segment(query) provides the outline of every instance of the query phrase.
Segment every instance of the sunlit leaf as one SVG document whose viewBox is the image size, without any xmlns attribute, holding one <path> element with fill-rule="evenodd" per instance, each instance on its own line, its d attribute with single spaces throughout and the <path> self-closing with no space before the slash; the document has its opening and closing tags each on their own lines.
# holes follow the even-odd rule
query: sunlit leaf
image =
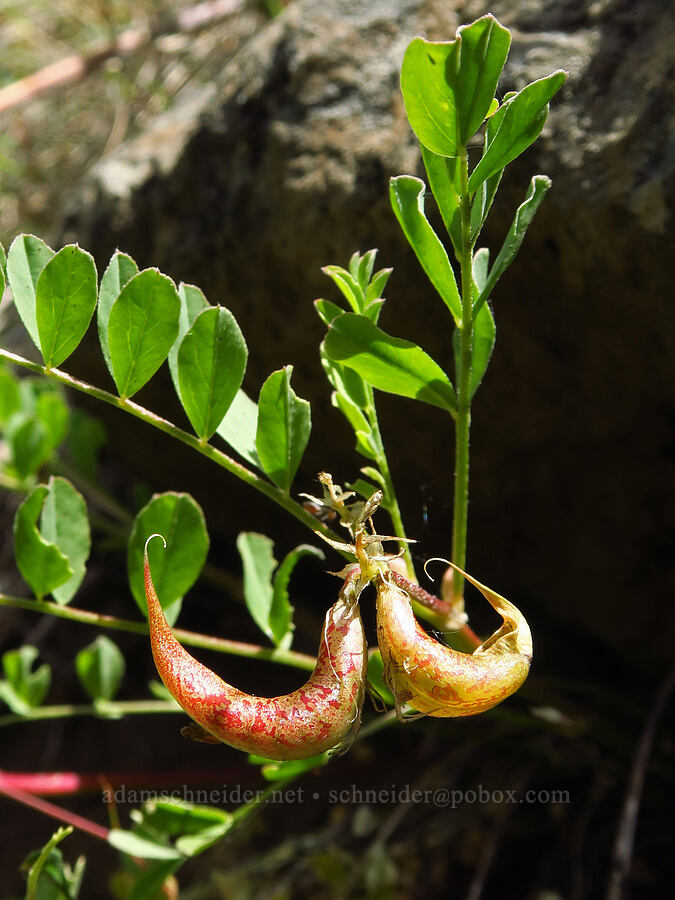
<svg viewBox="0 0 675 900">
<path fill-rule="evenodd" d="M 241 385 L 246 367 L 248 352 L 243 336 L 234 317 L 228 310 L 221 307 L 212 307 L 201 312 L 181 342 L 178 354 L 178 367 L 180 398 L 197 436 L 207 441 L 218 428 Z"/>
<path fill-rule="evenodd" d="M 142 838 L 130 831 L 114 828 L 108 832 L 108 843 L 116 849 L 133 857 L 155 860 L 178 860 L 185 857 L 178 850 L 150 840 L 146 838 Z"/>
<path fill-rule="evenodd" d="M 472 362 L 471 395 L 473 397 L 482 380 L 488 365 L 495 345 L 496 331 L 494 319 L 488 304 L 484 304 L 474 321 L 474 329 L 472 351 Z"/>
<path fill-rule="evenodd" d="M 447 42 L 431 42 L 418 37 L 410 43 L 404 56 L 401 73 L 401 86 L 410 125 L 422 144 L 436 153 L 448 157 L 459 156 L 471 137 L 475 134 L 490 111 L 500 75 L 510 47 L 510 33 L 490 14 L 458 29 L 456 40 Z"/>
<path fill-rule="evenodd" d="M 160 534 L 166 540 L 166 550 L 158 539 L 148 544 L 148 553 L 154 586 L 168 622 L 173 625 L 179 614 L 183 596 L 197 580 L 206 559 L 209 543 L 205 520 L 201 508 L 189 494 L 169 492 L 154 496 L 135 518 L 128 544 L 127 558 L 129 581 L 134 598 L 143 613 L 147 615 L 143 566 L 143 553 L 146 540 L 152 534 Z"/>
<path fill-rule="evenodd" d="M 476 317 L 482 306 L 490 296 L 498 280 L 514 259 L 523 241 L 528 228 L 551 185 L 551 181 L 547 176 L 537 175 L 532 178 L 524 201 L 518 208 L 511 226 L 500 251 L 490 271 L 479 295 L 474 305 L 474 317 Z"/>
<path fill-rule="evenodd" d="M 68 245 L 53 256 L 41 271 L 36 284 L 36 320 L 42 354 L 46 367 L 56 367 L 69 357 L 84 337 L 94 312 L 97 300 L 97 275 L 93 257 L 76 245 Z"/>
<path fill-rule="evenodd" d="M 108 340 L 108 329 L 110 312 L 122 289 L 138 272 L 138 266 L 130 256 L 117 250 L 112 257 L 108 266 L 101 280 L 97 310 L 97 324 L 100 343 L 105 362 L 109 372 L 113 376 L 113 371 Z"/>
<path fill-rule="evenodd" d="M 258 406 L 241 388 L 235 396 L 226 414 L 217 428 L 217 433 L 246 461 L 255 467 L 262 470 L 262 464 L 258 456 L 256 445 L 256 437 L 258 414 Z"/>
<path fill-rule="evenodd" d="M 333 321 L 325 340 L 326 353 L 333 359 L 348 367 L 356 370 L 367 382 L 377 389 L 422 401 L 454 413 L 456 409 L 456 397 L 454 389 L 445 372 L 420 348 L 410 341 L 390 336 L 363 316 L 346 313 Z"/>
<path fill-rule="evenodd" d="M 155 269 L 146 269 L 136 275 L 128 281 L 110 310 L 108 329 L 108 340 L 114 379 L 121 398 L 132 397 L 154 374 L 166 358 L 178 332 L 180 301 L 172 280 Z"/>
<path fill-rule="evenodd" d="M 85 565 L 90 553 L 91 539 L 86 503 L 83 497 L 64 477 L 51 477 L 48 486 L 48 492 L 45 498 L 40 517 L 40 531 L 44 539 L 55 545 L 68 561 L 73 573 L 69 580 L 50 591 L 58 604 L 67 604 L 75 594 L 85 576 Z"/>
<path fill-rule="evenodd" d="M 180 304 L 179 327 L 177 335 L 168 356 L 168 362 L 171 376 L 177 395 L 180 396 L 180 390 L 178 374 L 178 350 L 184 337 L 193 325 L 199 314 L 210 307 L 209 303 L 201 289 L 193 285 L 181 283 L 178 289 Z"/>
<path fill-rule="evenodd" d="M 270 375 L 261 388 L 258 406 L 258 416 L 256 438 L 256 448 L 264 470 L 274 483 L 284 491 L 289 490 L 309 439 L 311 428 L 310 404 L 296 395 L 290 385 L 292 366 L 288 366 Z"/>
<path fill-rule="evenodd" d="M 322 272 L 332 279 L 352 308 L 354 312 L 362 312 L 365 302 L 365 296 L 355 276 L 351 273 L 339 266 L 331 265 L 322 268 Z"/>
<path fill-rule="evenodd" d="M 7 275 L 17 311 L 35 346 L 40 350 L 40 341 L 36 317 L 36 287 L 39 275 L 46 264 L 55 255 L 53 250 L 39 238 L 29 234 L 21 234 L 11 244 L 7 258 Z"/>
<path fill-rule="evenodd" d="M 456 323 L 460 324 L 462 316 L 462 304 L 453 270 L 443 245 L 425 216 L 424 207 L 424 198 L 426 187 L 422 180 L 410 176 L 398 176 L 390 180 L 390 196 L 392 207 L 404 233 L 428 277 L 448 307 Z"/>
<path fill-rule="evenodd" d="M 490 121 L 490 135 L 494 135 L 489 141 L 482 157 L 470 175 L 468 186 L 471 193 L 477 190 L 481 183 L 504 168 L 534 142 L 541 132 L 547 118 L 549 102 L 561 87 L 568 74 L 560 69 L 550 75 L 529 84 L 502 104 Z"/>
</svg>

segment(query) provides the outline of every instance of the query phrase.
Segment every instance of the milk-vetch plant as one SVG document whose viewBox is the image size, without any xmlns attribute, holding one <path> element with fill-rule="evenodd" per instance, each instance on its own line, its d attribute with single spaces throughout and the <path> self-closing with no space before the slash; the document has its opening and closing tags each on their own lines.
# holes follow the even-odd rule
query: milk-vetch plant
<svg viewBox="0 0 675 900">
<path fill-rule="evenodd" d="M 450 717 L 482 712 L 516 690 L 527 674 L 532 643 L 525 619 L 511 603 L 466 575 L 471 404 L 491 359 L 496 332 L 491 300 L 551 183 L 545 175 L 534 175 L 495 258 L 478 242 L 506 167 L 532 144 L 544 127 L 550 101 L 566 79 L 562 70 L 500 97 L 498 85 L 510 46 L 510 32 L 489 15 L 463 27 L 449 43 L 413 39 L 403 58 L 401 84 L 408 120 L 418 139 L 427 182 L 408 174 L 390 179 L 391 206 L 403 232 L 448 312 L 448 358 L 455 357 L 451 372 L 408 339 L 392 335 L 380 325 L 390 268 L 375 272 L 375 250 L 354 254 L 347 269 L 333 264 L 324 270 L 340 290 L 348 309 L 322 298 L 315 308 L 328 329 L 319 354 L 337 406 L 355 433 L 357 453 L 367 461 L 344 493 L 324 474 L 321 498 L 291 492 L 311 431 L 310 404 L 294 393 L 291 365 L 269 374 L 255 399 L 242 389 L 249 351 L 239 325 L 228 308 L 211 305 L 196 285 L 178 285 L 154 268 L 140 271 L 131 256 L 116 251 L 99 281 L 93 257 L 75 244 L 55 252 L 37 236 L 21 234 L 0 257 L 0 289 L 8 283 L 17 311 L 43 362 L 0 349 L 1 479 L 5 486 L 25 494 L 14 522 L 15 560 L 35 599 L 0 596 L 0 603 L 106 627 L 148 634 L 144 622 L 109 618 L 70 606 L 85 576 L 91 544 L 88 509 L 94 509 L 96 527 L 126 542 L 130 592 L 149 622 L 154 657 L 164 684 L 198 725 L 190 732 L 283 761 L 275 766 L 260 758 L 266 777 L 284 782 L 331 756 L 329 751 L 352 737 L 361 713 L 365 652 L 357 602 L 367 580 L 376 583 L 381 660 L 374 654 L 369 672 L 375 684 L 382 669 L 398 711 Z M 277 564 L 271 539 L 247 532 L 238 538 L 247 608 L 271 646 L 263 647 L 171 629 L 206 560 L 209 542 L 205 519 L 195 499 L 172 491 L 152 497 L 134 517 L 96 484 L 96 447 L 101 441 L 100 426 L 68 409 L 62 388 L 71 388 L 127 413 L 188 446 L 274 502 L 360 567 L 343 570 L 343 588 L 320 603 L 328 611 L 317 660 L 291 650 L 294 615 L 288 588 L 293 567 L 307 554 L 324 555 L 313 545 L 300 545 Z M 448 547 L 434 549 L 452 559 L 451 587 L 440 600 L 419 588 L 377 413 L 378 390 L 432 405 L 447 412 L 454 437 L 453 531 Z M 124 658 L 100 640 L 78 656 L 77 670 L 91 703 L 82 707 L 45 707 L 49 669 L 32 667 L 38 655 L 33 647 L 5 657 L 0 696 L 12 711 L 0 724 L 59 715 L 181 711 L 160 685 L 154 688 L 158 699 L 125 703 L 114 699 L 124 672 Z M 181 804 L 143 809 L 131 831 L 112 829 L 107 838 L 119 850 L 154 861 L 138 877 L 160 884 L 190 856 L 203 851 L 253 809 L 259 800 L 232 813 Z M 187 653 L 185 644 L 291 665 L 312 673 L 305 689 L 271 700 L 241 694 Z M 93 314 L 110 381 L 106 389 L 86 383 L 60 368 L 84 338 Z M 157 415 L 132 399 L 166 361 L 186 418 L 185 428 Z M 504 626 L 482 644 L 464 622 L 463 580 L 472 581 L 504 618 Z M 453 623 L 473 654 L 442 647 L 414 620 L 414 610 L 444 627 Z M 394 563 L 385 553 L 370 519 L 380 504 L 389 517 L 402 559 Z M 424 212 L 430 190 L 447 234 L 440 238 Z M 47 377 L 17 379 L 12 368 Z"/>
<path fill-rule="evenodd" d="M 329 327 L 322 348 L 325 366 L 335 389 L 334 402 L 345 414 L 357 435 L 357 450 L 375 462 L 367 471 L 385 491 L 385 506 L 397 507 L 386 469 L 379 457 L 379 432 L 372 414 L 372 387 L 440 407 L 453 418 L 455 434 L 452 561 L 462 569 L 466 562 L 471 404 L 489 363 L 495 343 L 495 322 L 490 302 L 497 283 L 519 250 L 528 227 L 552 182 L 544 175 L 534 175 L 502 246 L 491 265 L 489 250 L 477 244 L 506 166 L 522 153 L 539 135 L 548 115 L 548 104 L 567 78 L 561 70 L 497 99 L 498 82 L 507 57 L 511 39 L 510 32 L 489 15 L 459 29 L 455 41 L 433 43 L 417 37 L 405 51 L 400 81 L 409 122 L 419 141 L 428 182 L 440 212 L 459 270 L 459 277 L 450 262 L 446 246 L 425 215 L 426 183 L 417 177 L 403 175 L 390 179 L 391 206 L 420 264 L 448 310 L 454 360 L 454 380 L 416 344 L 384 332 L 377 324 L 383 304 L 371 287 L 372 257 L 353 258 L 349 271 L 330 266 L 327 270 L 349 303 L 350 313 L 319 300 L 318 312 Z M 484 134 L 481 158 L 471 167 L 468 150 L 481 130 Z M 455 602 L 461 604 L 463 576 L 455 579 Z M 359 418 L 364 393 L 366 416 Z M 373 283 L 385 277 L 379 272 Z"/>
</svg>

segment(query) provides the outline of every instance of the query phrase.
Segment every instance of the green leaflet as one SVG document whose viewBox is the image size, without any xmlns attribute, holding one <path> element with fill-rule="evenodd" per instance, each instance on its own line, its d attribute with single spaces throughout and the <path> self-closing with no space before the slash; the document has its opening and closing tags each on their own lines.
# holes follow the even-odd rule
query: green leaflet
<svg viewBox="0 0 675 900">
<path fill-rule="evenodd" d="M 97 325 L 100 343 L 106 365 L 110 373 L 114 378 L 108 339 L 108 329 L 110 312 L 122 289 L 139 272 L 138 267 L 134 260 L 126 254 L 116 250 L 101 280 L 97 310 Z"/>
<path fill-rule="evenodd" d="M 203 440 L 208 440 L 218 428 L 241 385 L 246 367 L 248 352 L 243 336 L 234 317 L 228 310 L 221 307 L 210 307 L 199 314 L 180 344 L 178 355 L 178 375 L 181 401 L 197 436 Z"/>
<path fill-rule="evenodd" d="M 237 548 L 243 564 L 243 586 L 245 602 L 251 617 L 267 637 L 274 640 L 270 620 L 273 597 L 272 575 L 277 565 L 273 552 L 274 543 L 270 538 L 264 535 L 251 532 L 241 532 L 237 538 Z"/>
<path fill-rule="evenodd" d="M 302 544 L 292 550 L 284 557 L 275 574 L 272 582 L 273 590 L 272 602 L 269 617 L 269 623 L 274 641 L 277 646 L 285 649 L 291 646 L 294 625 L 293 620 L 294 609 L 290 601 L 288 590 L 288 585 L 292 574 L 299 561 L 306 556 L 313 556 L 322 560 L 326 557 L 321 550 L 310 545 Z"/>
<path fill-rule="evenodd" d="M 40 531 L 44 539 L 56 546 L 67 559 L 73 574 L 62 584 L 50 591 L 58 604 L 67 604 L 76 593 L 84 577 L 86 562 L 89 556 L 91 545 L 90 531 L 86 504 L 84 498 L 64 477 L 51 477 L 48 486 L 48 492 L 45 498 L 40 517 Z"/>
<path fill-rule="evenodd" d="M 388 335 L 364 316 L 346 313 L 333 321 L 324 343 L 327 355 L 344 366 L 355 370 L 370 384 L 377 389 L 429 403 L 454 414 L 456 410 L 456 395 L 450 380 L 437 363 L 414 343 Z"/>
<path fill-rule="evenodd" d="M 179 327 L 177 336 L 168 355 L 168 362 L 172 380 L 177 394 L 180 398 L 180 388 L 178 374 L 178 353 L 180 345 L 184 337 L 193 325 L 200 313 L 209 308 L 210 304 L 200 288 L 193 285 L 181 283 L 178 289 L 180 304 Z"/>
<path fill-rule="evenodd" d="M 97 297 L 97 275 L 93 257 L 75 245 L 68 245 L 53 256 L 41 271 L 36 284 L 36 321 L 42 355 L 47 368 L 59 366 L 75 349 L 84 337 L 96 307 Z"/>
<path fill-rule="evenodd" d="M 411 176 L 398 176 L 390 180 L 390 196 L 392 207 L 404 233 L 430 280 L 448 307 L 456 323 L 461 323 L 462 311 L 461 301 L 455 276 L 446 251 L 424 214 L 424 196 L 426 188 L 424 182 Z"/>
<path fill-rule="evenodd" d="M 290 385 L 292 366 L 287 366 L 270 375 L 261 388 L 258 406 L 258 416 L 256 436 L 256 449 L 265 472 L 278 487 L 288 492 L 307 445 L 311 429 L 310 403 L 296 396 Z"/>
<path fill-rule="evenodd" d="M 531 83 L 503 103 L 495 113 L 490 123 L 490 131 L 493 136 L 486 146 L 483 156 L 470 175 L 468 185 L 470 193 L 475 192 L 481 183 L 504 168 L 534 142 L 541 132 L 548 114 L 548 103 L 561 87 L 567 76 L 566 72 L 559 70 L 550 75 Z"/>
<path fill-rule="evenodd" d="M 16 650 L 8 651 L 2 655 L 2 664 L 6 680 L 0 683 L 0 696 L 17 714 L 23 714 L 31 709 L 38 707 L 42 704 L 48 693 L 51 681 L 51 670 L 49 665 L 45 663 L 33 670 L 33 665 L 39 654 L 36 647 L 29 645 L 24 645 Z"/>
<path fill-rule="evenodd" d="M 217 433 L 245 460 L 256 468 L 262 470 L 262 464 L 258 456 L 256 445 L 256 438 L 258 414 L 258 407 L 256 402 L 250 399 L 241 388 L 235 396 L 227 412 L 217 428 Z"/>
<path fill-rule="evenodd" d="M 166 358 L 178 332 L 180 308 L 179 297 L 172 280 L 155 269 L 146 269 L 131 278 L 122 289 L 110 312 L 108 326 L 108 341 L 114 380 L 121 398 L 126 399 L 132 396 L 151 378 Z"/>
<path fill-rule="evenodd" d="M 53 543 L 45 539 L 39 532 L 36 524 L 49 490 L 46 485 L 39 485 L 28 496 L 19 507 L 15 516 L 13 529 L 16 562 L 23 578 L 29 584 L 36 596 L 40 599 L 68 580 L 74 573 L 65 554 Z"/>
<path fill-rule="evenodd" d="M 75 659 L 75 667 L 81 685 L 92 700 L 111 701 L 117 693 L 125 671 L 126 664 L 122 653 L 114 642 L 104 635 L 99 635 L 92 643 L 78 653 Z"/>
<path fill-rule="evenodd" d="M 300 545 L 288 553 L 278 567 L 273 551 L 274 545 L 271 539 L 264 535 L 251 532 L 241 532 L 237 539 L 237 548 L 243 563 L 243 584 L 245 601 L 251 616 L 263 633 L 278 647 L 285 649 L 291 646 L 293 631 L 293 607 L 288 596 L 288 584 L 293 571 L 298 563 L 304 556 L 311 555 L 324 559 L 323 551 L 308 545 Z"/>
<path fill-rule="evenodd" d="M 514 259 L 523 241 L 528 228 L 551 185 L 551 181 L 547 176 L 537 175 L 532 177 L 525 199 L 518 208 L 511 226 L 500 251 L 488 275 L 474 304 L 474 320 L 477 317 L 484 303 L 490 296 L 498 280 Z"/>
<path fill-rule="evenodd" d="M 40 350 L 40 343 L 36 315 L 36 286 L 40 273 L 49 260 L 55 255 L 53 250 L 42 240 L 30 234 L 21 234 L 11 244 L 7 258 L 7 275 L 16 307 L 20 317 L 35 346 Z"/>
<path fill-rule="evenodd" d="M 129 582 L 136 603 L 143 613 L 147 614 L 143 567 L 143 554 L 146 540 L 152 534 L 159 534 L 166 540 L 166 550 L 158 540 L 149 543 L 148 554 L 155 588 L 169 625 L 173 625 L 179 614 L 183 597 L 196 581 L 203 567 L 208 552 L 209 540 L 202 509 L 188 493 L 168 492 L 154 496 L 146 506 L 136 515 L 128 542 L 127 559 Z"/>
<path fill-rule="evenodd" d="M 432 42 L 419 38 L 414 39 L 407 48 L 401 69 L 401 86 L 409 122 L 421 144 L 434 152 L 447 157 L 459 156 L 489 113 L 497 87 L 498 80 L 508 53 L 511 37 L 509 31 L 499 24 L 493 16 L 487 15 L 457 30 L 456 40 L 447 42 Z"/>
</svg>

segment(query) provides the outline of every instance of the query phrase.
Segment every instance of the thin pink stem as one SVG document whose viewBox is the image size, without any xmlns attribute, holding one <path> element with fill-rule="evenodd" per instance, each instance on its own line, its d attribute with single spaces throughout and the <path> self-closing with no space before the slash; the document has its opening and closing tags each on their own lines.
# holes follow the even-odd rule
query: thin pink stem
<svg viewBox="0 0 675 900">
<path fill-rule="evenodd" d="M 132 772 L 127 773 L 123 772 L 95 774 L 83 774 L 75 772 L 12 772 L 0 771 L 0 792 L 18 790 L 32 795 L 51 796 L 64 796 L 98 791 L 117 787 L 156 786 L 167 788 L 177 785 L 182 786 L 209 783 L 225 783 L 242 780 L 242 769 L 230 769 L 215 771 L 176 771 L 164 773 Z M 252 781 L 255 774 L 254 770 L 246 768 L 245 773 L 250 771 Z"/>
<path fill-rule="evenodd" d="M 109 829 L 103 827 L 92 821 L 54 804 L 36 797 L 31 794 L 16 787 L 11 786 L 0 778 L 0 793 L 24 805 L 34 809 L 63 823 L 67 824 L 104 841 L 108 840 Z"/>
</svg>

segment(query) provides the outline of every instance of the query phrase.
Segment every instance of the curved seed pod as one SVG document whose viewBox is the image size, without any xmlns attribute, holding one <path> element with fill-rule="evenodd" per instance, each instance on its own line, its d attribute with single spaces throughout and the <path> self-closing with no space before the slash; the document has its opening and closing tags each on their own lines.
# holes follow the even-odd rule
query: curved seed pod
<svg viewBox="0 0 675 900">
<path fill-rule="evenodd" d="M 327 612 L 321 638 L 315 670 L 303 687 L 289 694 L 272 698 L 252 696 L 233 687 L 189 654 L 176 639 L 167 623 L 152 582 L 146 546 L 144 564 L 145 586 L 152 651 L 157 670 L 167 689 L 196 724 L 186 728 L 187 736 L 214 743 L 220 741 L 241 750 L 275 760 L 304 759 L 332 749 L 340 752 L 347 748 L 359 727 L 367 664 L 367 649 L 358 604 L 360 585 L 358 567 L 348 573 L 335 604 Z"/>
<path fill-rule="evenodd" d="M 377 634 L 386 680 L 395 697 L 397 712 L 400 718 L 403 704 L 407 703 L 420 713 L 435 717 L 454 717 L 478 714 L 495 706 L 518 689 L 527 677 L 532 656 L 532 641 L 530 629 L 524 617 L 514 605 L 458 569 L 487 599 L 504 620 L 502 626 L 471 654 L 462 653 L 441 644 L 424 631 L 415 618 L 408 593 L 382 572 L 377 579 Z"/>
</svg>

